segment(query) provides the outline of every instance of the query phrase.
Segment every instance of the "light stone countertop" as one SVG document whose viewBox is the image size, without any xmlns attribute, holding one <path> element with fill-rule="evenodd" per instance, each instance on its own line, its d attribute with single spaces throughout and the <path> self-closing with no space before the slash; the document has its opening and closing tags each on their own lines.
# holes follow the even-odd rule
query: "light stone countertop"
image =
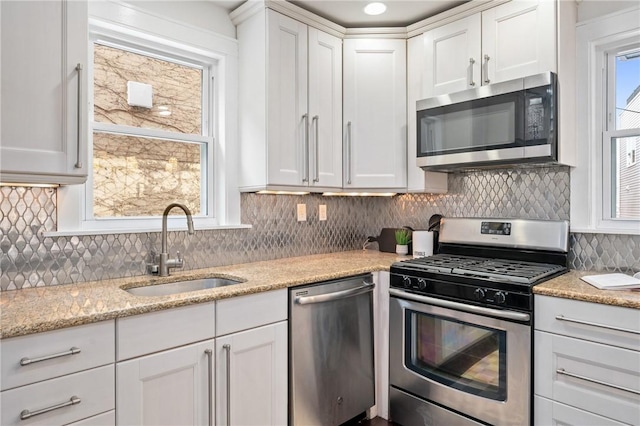
<svg viewBox="0 0 640 426">
<path fill-rule="evenodd" d="M 581 280 L 580 277 L 588 275 L 596 275 L 602 273 L 590 271 L 579 271 L 573 270 L 568 273 L 542 283 L 533 287 L 534 294 L 565 298 L 583 301 L 631 308 L 640 309 L 640 290 L 601 290 Z"/>
<path fill-rule="evenodd" d="M 391 263 L 410 257 L 368 250 L 342 252 L 290 258 L 187 271 L 172 270 L 171 277 L 145 276 L 7 291 L 0 293 L 0 339 L 35 333 L 193 304 L 328 280 L 364 273 L 390 269 Z M 213 276 L 224 277 L 242 280 L 240 284 L 173 295 L 148 297 L 134 296 L 122 289 L 184 280 L 205 278 Z"/>
</svg>

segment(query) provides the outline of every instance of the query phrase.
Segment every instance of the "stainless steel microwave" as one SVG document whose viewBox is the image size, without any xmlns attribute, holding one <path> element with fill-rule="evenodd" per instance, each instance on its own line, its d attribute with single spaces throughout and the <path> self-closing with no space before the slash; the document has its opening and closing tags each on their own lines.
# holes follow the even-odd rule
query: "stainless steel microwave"
<svg viewBox="0 0 640 426">
<path fill-rule="evenodd" d="M 557 128 L 558 124 L 557 109 L 557 79 L 555 74 L 550 72 L 472 89 L 417 101 L 417 165 L 427 170 L 447 171 L 533 163 L 554 163 L 557 159 Z"/>
</svg>

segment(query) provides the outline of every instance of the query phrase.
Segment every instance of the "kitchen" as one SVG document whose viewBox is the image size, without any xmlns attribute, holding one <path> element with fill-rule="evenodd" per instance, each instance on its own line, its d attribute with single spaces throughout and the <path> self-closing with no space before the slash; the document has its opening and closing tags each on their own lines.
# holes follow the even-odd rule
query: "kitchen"
<svg viewBox="0 0 640 426">
<path fill-rule="evenodd" d="M 204 229 L 196 222 L 194 235 L 188 236 L 183 232 L 169 232 L 169 246 L 173 254 L 178 249 L 184 255 L 186 271 L 292 257 L 359 250 L 368 235 L 376 235 L 381 228 L 407 226 L 417 229 L 425 229 L 428 218 L 437 212 L 446 217 L 513 217 L 550 220 L 571 220 L 569 269 L 633 273 L 638 272 L 638 233 L 607 232 L 599 233 L 589 232 L 589 217 L 578 227 L 575 222 L 582 213 L 573 200 L 585 191 L 573 186 L 581 167 L 548 166 L 539 168 L 518 168 L 450 173 L 446 178 L 447 193 L 440 194 L 425 190 L 424 173 L 414 192 L 392 197 L 327 197 L 319 195 L 268 195 L 232 192 L 226 196 L 230 205 L 216 217 L 228 217 L 227 223 L 252 225 L 233 229 Z M 64 284 L 144 276 L 151 251 L 160 249 L 160 220 L 141 227 L 145 232 L 105 233 L 97 234 L 73 229 L 67 222 L 78 214 L 68 202 L 78 185 L 57 188 L 3 186 L 0 207 L 2 214 L 2 279 L 3 303 L 24 289 L 36 287 L 43 291 Z M 202 30 L 223 34 L 221 50 L 233 51 L 236 29 L 226 11 L 213 4 L 196 3 L 192 12 L 168 3 L 143 4 L 138 7 L 155 9 L 147 14 L 153 17 L 172 16 L 171 25 L 188 19 L 201 36 Z M 625 3 L 580 2 L 577 21 L 587 23 L 596 17 L 634 6 Z M 66 304 L 73 312 L 105 312 L 104 301 L 83 299 Z M 307 221 L 300 221 L 296 218 L 299 204 L 306 205 Z M 230 186 L 239 185 L 229 170 L 224 170 Z M 3 305 L 3 326 L 19 320 L 5 317 L 7 310 Z M 183 217 L 176 217 L 175 227 L 185 230 Z M 320 220 L 320 205 L 326 206 L 326 221 Z M 225 151 L 227 161 L 241 154 Z M 3 108 L 3 136 L 7 119 Z M 230 129 L 235 118 L 227 117 Z M 243 153 L 242 159 L 253 157 Z M 229 61 L 229 70 L 236 66 Z M 110 13 L 106 6 L 102 13 Z M 229 138 L 235 138 L 231 129 Z M 7 73 L 3 67 L 3 80 Z"/>
</svg>

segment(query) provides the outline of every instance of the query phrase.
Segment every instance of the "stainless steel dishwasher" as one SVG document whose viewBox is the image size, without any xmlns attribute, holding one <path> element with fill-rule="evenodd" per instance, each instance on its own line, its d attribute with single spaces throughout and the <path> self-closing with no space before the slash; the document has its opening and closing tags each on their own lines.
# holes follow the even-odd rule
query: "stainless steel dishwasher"
<svg viewBox="0 0 640 426">
<path fill-rule="evenodd" d="M 327 426 L 338 425 L 364 412 L 375 404 L 374 389 L 373 318 L 372 306 L 374 285 L 371 273 L 339 280 L 292 288 L 289 292 L 290 406 L 290 425 L 301 426 L 318 425 Z"/>
</svg>

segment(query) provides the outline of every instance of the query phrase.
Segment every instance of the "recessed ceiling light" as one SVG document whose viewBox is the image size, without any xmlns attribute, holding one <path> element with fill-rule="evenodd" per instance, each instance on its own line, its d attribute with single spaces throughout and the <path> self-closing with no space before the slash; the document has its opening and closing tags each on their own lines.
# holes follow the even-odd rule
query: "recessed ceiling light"
<svg viewBox="0 0 640 426">
<path fill-rule="evenodd" d="M 373 2 L 365 6 L 364 11 L 366 14 L 371 15 L 379 15 L 385 12 L 386 10 L 386 6 L 384 3 L 378 2 Z"/>
</svg>

